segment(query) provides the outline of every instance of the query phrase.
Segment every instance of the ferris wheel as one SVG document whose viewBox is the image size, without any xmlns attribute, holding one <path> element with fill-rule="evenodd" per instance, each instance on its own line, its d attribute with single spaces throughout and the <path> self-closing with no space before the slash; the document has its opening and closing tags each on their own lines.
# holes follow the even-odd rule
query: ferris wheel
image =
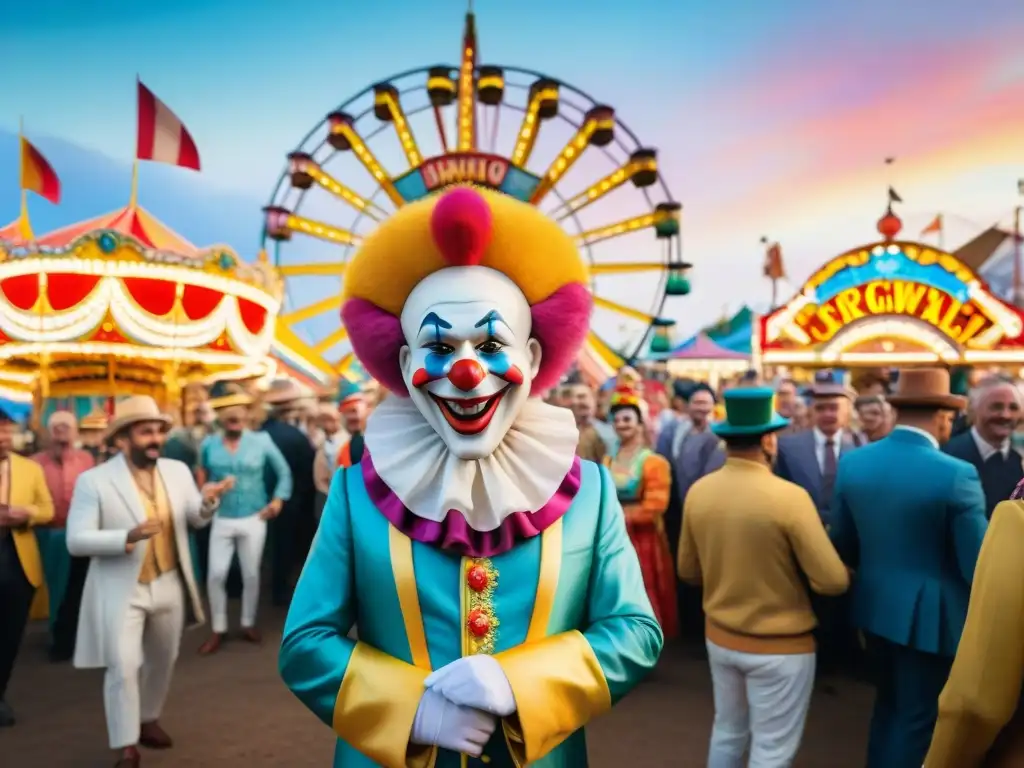
<svg viewBox="0 0 1024 768">
<path fill-rule="evenodd" d="M 611 108 L 567 83 L 526 68 L 478 65 L 474 15 L 466 16 L 460 65 L 426 67 L 403 72 L 369 87 L 342 103 L 308 134 L 293 152 L 265 210 L 263 245 L 286 282 L 285 302 L 277 321 L 276 350 L 291 363 L 322 380 L 345 373 L 356 363 L 340 319 L 341 283 L 349 256 L 371 230 L 402 206 L 449 185 L 466 182 L 487 186 L 538 206 L 561 223 L 576 240 L 589 267 L 595 311 L 580 367 L 596 376 L 607 376 L 646 349 L 665 352 L 673 321 L 662 317 L 667 297 L 689 294 L 688 264 L 681 259 L 680 206 L 673 198 L 658 171 L 657 151 L 641 143 Z"/>
</svg>

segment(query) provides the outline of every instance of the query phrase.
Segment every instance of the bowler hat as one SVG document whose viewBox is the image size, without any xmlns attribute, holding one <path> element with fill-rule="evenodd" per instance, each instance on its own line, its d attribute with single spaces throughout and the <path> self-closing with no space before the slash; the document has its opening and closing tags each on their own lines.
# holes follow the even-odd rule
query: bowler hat
<svg viewBox="0 0 1024 768">
<path fill-rule="evenodd" d="M 916 368 L 901 370 L 895 392 L 888 399 L 893 407 L 929 408 L 959 411 L 966 407 L 968 398 L 950 393 L 950 374 L 946 368 Z"/>
<path fill-rule="evenodd" d="M 783 429 L 789 425 L 789 419 L 780 416 L 774 409 L 774 391 L 768 387 L 738 387 L 724 391 L 724 400 L 726 419 L 711 426 L 713 433 L 723 438 L 760 435 Z"/>
<path fill-rule="evenodd" d="M 138 395 L 126 398 L 115 404 L 114 415 L 109 424 L 106 435 L 108 440 L 133 425 L 146 422 L 156 422 L 161 424 L 166 432 L 170 428 L 172 420 L 169 416 L 161 412 L 155 400 L 147 396 Z"/>
</svg>

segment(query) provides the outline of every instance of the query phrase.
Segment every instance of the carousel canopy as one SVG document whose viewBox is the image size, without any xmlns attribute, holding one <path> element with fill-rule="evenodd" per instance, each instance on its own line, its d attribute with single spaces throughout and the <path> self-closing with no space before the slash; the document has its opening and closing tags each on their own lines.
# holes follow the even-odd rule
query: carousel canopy
<svg viewBox="0 0 1024 768">
<path fill-rule="evenodd" d="M 281 279 L 265 258 L 246 264 L 227 246 L 197 248 L 136 204 L 123 209 L 39 236 L 34 242 L 21 241 L 18 224 L 0 231 L 0 385 L 27 388 L 42 386 L 47 396 L 90 395 L 139 392 L 154 394 L 204 377 L 245 378 L 265 375 L 282 295 Z"/>
</svg>

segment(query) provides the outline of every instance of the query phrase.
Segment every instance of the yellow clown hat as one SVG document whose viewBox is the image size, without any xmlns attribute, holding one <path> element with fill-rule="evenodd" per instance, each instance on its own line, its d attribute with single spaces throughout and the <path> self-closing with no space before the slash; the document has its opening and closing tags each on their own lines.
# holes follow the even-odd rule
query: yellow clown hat
<svg viewBox="0 0 1024 768">
<path fill-rule="evenodd" d="M 573 240 L 558 224 L 535 207 L 498 192 L 467 186 L 460 186 L 401 208 L 367 238 L 346 266 L 342 313 L 355 353 L 370 375 L 398 394 L 408 394 L 398 366 L 399 351 L 404 344 L 399 318 L 412 290 L 427 277 L 449 267 L 487 267 L 504 275 L 518 287 L 532 308 L 533 334 L 543 349 L 541 369 L 533 383 L 534 392 L 549 389 L 572 364 L 587 334 L 592 301 L 588 286 L 588 271 Z"/>
</svg>

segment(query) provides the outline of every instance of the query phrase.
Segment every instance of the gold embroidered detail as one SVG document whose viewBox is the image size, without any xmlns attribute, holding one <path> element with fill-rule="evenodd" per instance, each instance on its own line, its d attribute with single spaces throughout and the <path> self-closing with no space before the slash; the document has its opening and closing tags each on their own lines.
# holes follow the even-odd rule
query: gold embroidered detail
<svg viewBox="0 0 1024 768">
<path fill-rule="evenodd" d="M 494 610 L 493 595 L 497 585 L 498 573 L 489 559 L 485 558 L 465 558 L 464 585 L 466 596 L 465 606 L 466 630 L 468 655 L 494 653 L 497 634 L 498 620 Z"/>
</svg>

